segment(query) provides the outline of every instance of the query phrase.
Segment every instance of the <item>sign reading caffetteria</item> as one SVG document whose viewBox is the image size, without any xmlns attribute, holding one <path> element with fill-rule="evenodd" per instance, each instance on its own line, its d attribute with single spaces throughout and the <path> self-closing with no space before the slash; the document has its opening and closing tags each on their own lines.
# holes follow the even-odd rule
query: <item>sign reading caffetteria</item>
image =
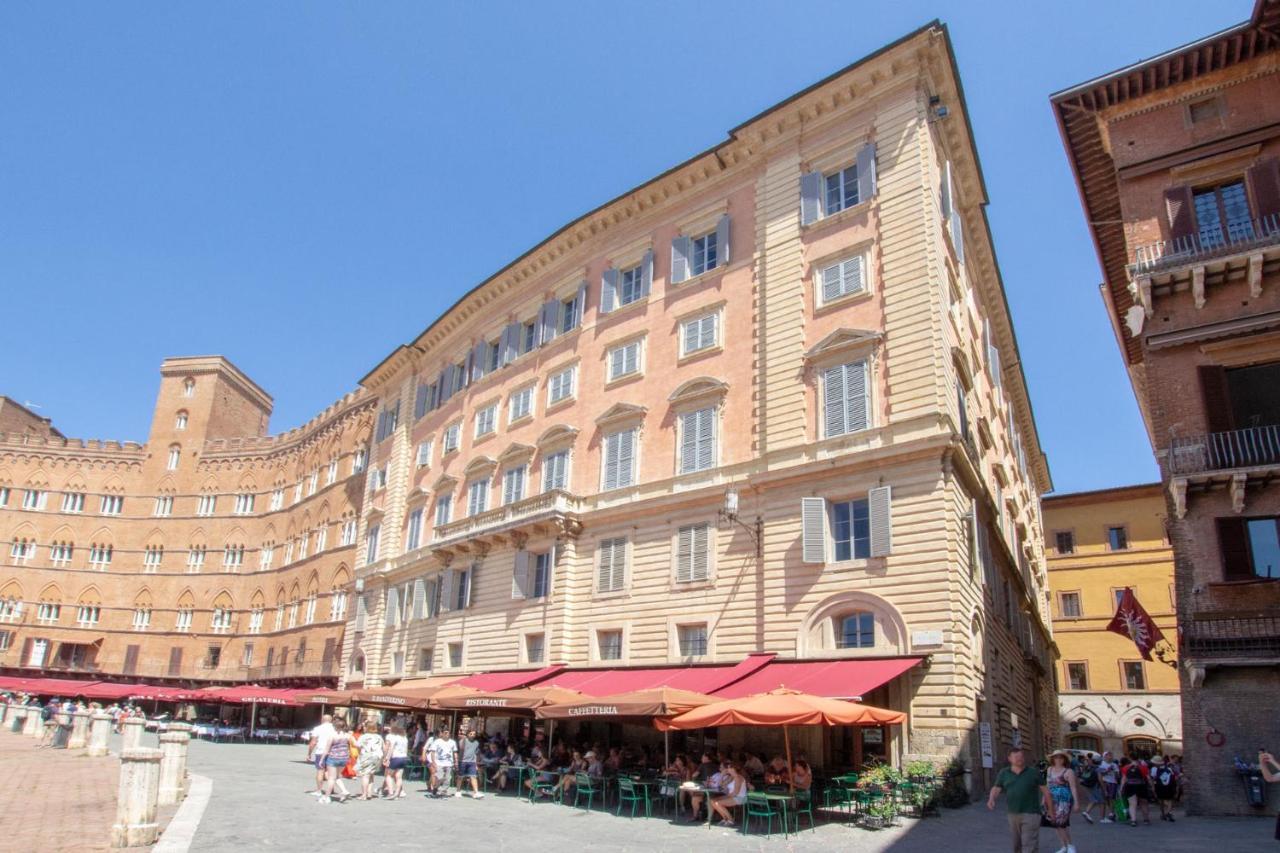
<svg viewBox="0 0 1280 853">
<path fill-rule="evenodd" d="M 618 715 L 618 710 L 616 706 L 583 706 L 585 707 L 573 708 L 568 711 L 569 716 L 591 716 Z"/>
</svg>

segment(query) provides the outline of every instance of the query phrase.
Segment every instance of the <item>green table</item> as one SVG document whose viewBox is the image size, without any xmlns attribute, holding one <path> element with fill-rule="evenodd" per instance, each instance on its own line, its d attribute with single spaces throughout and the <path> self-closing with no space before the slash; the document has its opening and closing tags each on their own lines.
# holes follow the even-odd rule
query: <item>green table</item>
<svg viewBox="0 0 1280 853">
<path fill-rule="evenodd" d="M 795 801 L 794 793 L 754 792 L 772 802 L 776 802 L 781 804 L 782 816 L 782 821 L 784 832 L 784 838 L 789 837 L 789 825 L 788 806 Z M 745 835 L 747 822 L 744 810 L 742 825 L 742 831 Z"/>
</svg>

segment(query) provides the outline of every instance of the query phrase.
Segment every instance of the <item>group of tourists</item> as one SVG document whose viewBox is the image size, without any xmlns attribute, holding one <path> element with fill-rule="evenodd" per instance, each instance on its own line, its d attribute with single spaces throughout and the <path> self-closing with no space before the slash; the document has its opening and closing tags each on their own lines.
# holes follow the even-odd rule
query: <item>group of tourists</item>
<svg viewBox="0 0 1280 853">
<path fill-rule="evenodd" d="M 1003 793 L 1006 799 L 1013 853 L 1036 853 L 1041 826 L 1053 828 L 1063 845 L 1056 853 L 1077 853 L 1070 832 L 1070 817 L 1073 812 L 1081 814 L 1088 823 L 1095 823 L 1092 810 L 1099 809 L 1099 822 L 1104 824 L 1125 822 L 1136 827 L 1140 816 L 1144 825 L 1150 825 L 1150 803 L 1158 803 L 1162 821 L 1175 822 L 1173 811 L 1182 794 L 1183 778 L 1181 756 L 1123 756 L 1117 761 L 1109 750 L 1095 760 L 1089 753 L 1074 754 L 1066 749 L 1053 750 L 1044 769 L 1028 766 L 1024 749 L 1016 748 L 1008 753 L 1008 765 L 999 772 L 988 798 L 988 809 L 994 809 L 998 797 Z"/>
</svg>

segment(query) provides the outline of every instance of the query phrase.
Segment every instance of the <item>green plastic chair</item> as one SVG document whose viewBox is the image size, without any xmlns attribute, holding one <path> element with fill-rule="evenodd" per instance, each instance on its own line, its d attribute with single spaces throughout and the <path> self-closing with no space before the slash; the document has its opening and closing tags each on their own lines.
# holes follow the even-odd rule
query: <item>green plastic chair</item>
<svg viewBox="0 0 1280 853">
<path fill-rule="evenodd" d="M 539 799 L 542 792 L 546 792 L 550 794 L 553 801 L 560 802 L 561 798 L 562 790 L 559 784 L 555 781 L 543 781 L 538 779 L 537 772 L 532 776 L 533 784 L 530 789 L 529 800 L 531 803 Z"/>
<path fill-rule="evenodd" d="M 664 815 L 668 813 L 668 809 L 677 814 L 679 813 L 679 790 L 682 780 L 678 775 L 666 775 L 658 786 L 658 803 Z"/>
<path fill-rule="evenodd" d="M 794 799 L 790 807 L 790 813 L 794 816 L 795 830 L 798 834 L 800 830 L 800 815 L 807 815 L 810 822 L 810 829 L 816 833 L 816 826 L 813 808 L 813 799 L 811 791 L 795 790 Z"/>
<path fill-rule="evenodd" d="M 596 794 L 600 794 L 603 802 L 603 791 L 587 773 L 581 772 L 574 772 L 575 785 L 574 789 L 575 795 L 573 804 L 575 808 L 579 805 L 581 796 L 586 795 L 588 799 L 586 810 L 590 811 Z"/>
<path fill-rule="evenodd" d="M 652 817 L 652 804 L 649 797 L 647 786 L 636 786 L 631 778 L 624 776 L 619 776 L 617 780 L 618 790 L 618 801 L 617 812 L 619 816 L 625 803 L 631 803 L 631 817 L 634 818 L 638 806 L 643 805 L 645 817 Z"/>
<path fill-rule="evenodd" d="M 745 835 L 751 833 L 749 828 L 752 818 L 762 819 L 766 820 L 766 836 L 771 837 L 773 820 L 777 818 L 785 833 L 786 828 L 780 808 L 775 806 L 773 801 L 759 793 L 749 792 L 746 799 L 742 830 Z"/>
</svg>

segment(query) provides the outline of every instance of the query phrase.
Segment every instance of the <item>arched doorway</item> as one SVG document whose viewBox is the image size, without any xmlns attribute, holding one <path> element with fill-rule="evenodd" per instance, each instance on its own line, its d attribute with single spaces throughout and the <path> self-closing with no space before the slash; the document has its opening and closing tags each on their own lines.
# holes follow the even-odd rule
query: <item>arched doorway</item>
<svg viewBox="0 0 1280 853">
<path fill-rule="evenodd" d="M 1067 748 L 1072 749 L 1087 750 L 1098 753 L 1102 753 L 1102 744 L 1101 740 L 1097 735 L 1076 733 L 1070 735 L 1067 739 Z"/>
<path fill-rule="evenodd" d="M 1131 736 L 1123 739 L 1125 754 L 1136 759 L 1148 759 L 1159 752 L 1160 741 L 1155 738 L 1144 736 Z"/>
</svg>

